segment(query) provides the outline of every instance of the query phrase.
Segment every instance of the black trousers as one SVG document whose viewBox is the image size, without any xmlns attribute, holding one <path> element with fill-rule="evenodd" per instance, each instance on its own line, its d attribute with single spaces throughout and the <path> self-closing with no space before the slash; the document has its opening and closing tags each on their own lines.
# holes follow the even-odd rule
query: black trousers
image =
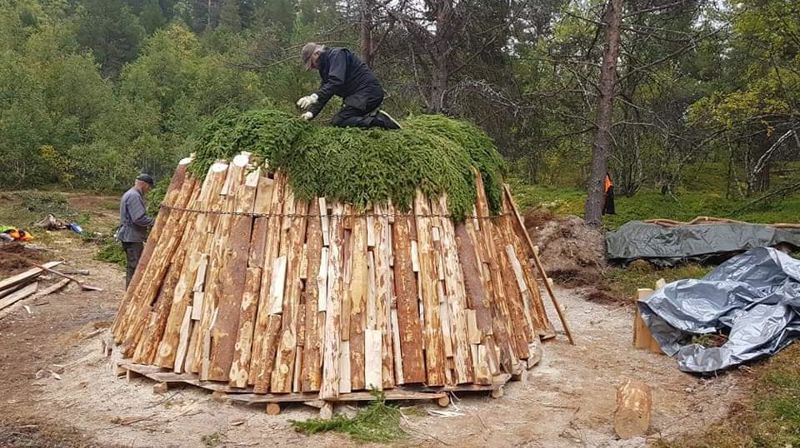
<svg viewBox="0 0 800 448">
<path fill-rule="evenodd" d="M 123 242 L 122 246 L 126 254 L 126 290 L 135 272 L 142 254 L 144 246 L 144 242 Z"/>
<path fill-rule="evenodd" d="M 334 126 L 341 127 L 359 127 L 363 128 L 376 127 L 388 128 L 387 123 L 381 117 L 374 113 L 381 104 L 384 96 L 370 96 L 364 101 L 349 101 L 345 98 L 345 104 L 334 116 L 331 121 Z M 347 105 L 351 102 L 364 104 L 364 108 Z"/>
</svg>

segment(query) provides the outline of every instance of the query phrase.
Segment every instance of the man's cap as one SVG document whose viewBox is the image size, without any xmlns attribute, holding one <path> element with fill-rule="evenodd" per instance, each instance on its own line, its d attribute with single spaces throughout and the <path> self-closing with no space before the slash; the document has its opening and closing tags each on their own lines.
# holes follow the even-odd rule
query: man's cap
<svg viewBox="0 0 800 448">
<path fill-rule="evenodd" d="M 319 48 L 318 43 L 310 42 L 303 46 L 301 52 L 301 56 L 302 62 L 307 69 L 310 65 L 311 57 L 315 51 Z"/>
<path fill-rule="evenodd" d="M 155 182 L 154 182 L 153 178 L 148 174 L 142 173 L 136 177 L 136 180 L 145 182 L 151 186 L 153 186 Z"/>
</svg>

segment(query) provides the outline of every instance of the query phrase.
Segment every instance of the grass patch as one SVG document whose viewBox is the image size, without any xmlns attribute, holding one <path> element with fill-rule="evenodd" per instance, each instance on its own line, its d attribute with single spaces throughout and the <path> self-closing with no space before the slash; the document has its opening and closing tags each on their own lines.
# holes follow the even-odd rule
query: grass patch
<svg viewBox="0 0 800 448">
<path fill-rule="evenodd" d="M 95 260 L 111 263 L 124 268 L 126 267 L 126 255 L 120 243 L 112 238 L 110 237 L 98 242 L 99 246 L 99 249 L 95 255 Z"/>
<path fill-rule="evenodd" d="M 659 448 L 781 448 L 800 446 L 800 367 L 800 344 L 796 343 L 755 367 L 754 379 L 750 382 L 748 396 L 740 402 L 735 403 L 726 419 L 697 434 L 689 434 L 673 440 L 659 440 L 653 445 Z"/>
<path fill-rule="evenodd" d="M 682 221 L 688 221 L 698 216 L 711 216 L 758 223 L 797 222 L 800 214 L 800 192 L 743 209 L 754 198 L 742 199 L 725 198 L 721 193 L 709 191 L 689 191 L 681 190 L 676 196 L 664 195 L 655 190 L 644 189 L 632 197 L 616 196 L 615 201 L 617 215 L 604 215 L 605 228 L 612 230 L 629 221 L 661 218 Z M 583 216 L 586 193 L 580 190 L 527 184 L 517 178 L 510 181 L 516 199 L 522 209 L 542 207 L 560 215 L 572 215 Z"/>
<path fill-rule="evenodd" d="M 697 264 L 686 264 L 668 268 L 657 268 L 645 261 L 637 261 L 626 267 L 611 267 L 605 273 L 605 287 L 613 296 L 622 297 L 635 301 L 637 289 L 642 288 L 654 288 L 655 282 L 662 278 L 668 283 L 682 279 L 695 279 L 703 277 L 712 270 L 714 266 L 705 266 Z"/>
<path fill-rule="evenodd" d="M 384 394 L 375 391 L 376 399 L 370 403 L 367 407 L 360 409 L 354 417 L 347 417 L 339 414 L 329 420 L 311 419 L 304 421 L 290 421 L 297 431 L 307 434 L 313 434 L 330 431 L 349 434 L 353 439 L 363 442 L 390 442 L 406 437 L 406 432 L 400 427 L 401 411 L 398 407 L 386 404 Z"/>
</svg>

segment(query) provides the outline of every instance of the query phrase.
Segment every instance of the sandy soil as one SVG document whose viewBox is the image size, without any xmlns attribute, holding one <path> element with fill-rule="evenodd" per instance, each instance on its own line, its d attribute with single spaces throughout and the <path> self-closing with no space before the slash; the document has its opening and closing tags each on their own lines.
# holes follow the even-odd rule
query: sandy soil
<svg viewBox="0 0 800 448">
<path fill-rule="evenodd" d="M 108 359 L 101 352 L 101 337 L 114 315 L 123 286 L 123 273 L 117 267 L 91 260 L 95 246 L 72 241 L 51 243 L 52 259 L 65 258 L 71 267 L 91 270 L 85 281 L 105 287 L 104 292 L 83 292 L 75 287 L 28 304 L 32 315 L 19 305 L 0 319 L 0 446 L 125 446 L 129 447 L 264 446 L 304 446 L 339 447 L 357 445 L 344 435 L 306 436 L 295 432 L 288 421 L 316 417 L 316 410 L 301 405 L 289 406 L 278 416 L 267 416 L 261 407 L 215 402 L 207 391 L 186 387 L 171 388 L 165 395 L 155 394 L 150 380 L 117 378 L 111 372 Z M 640 447 L 653 440 L 695 430 L 725 416 L 740 394 L 738 372 L 705 380 L 679 372 L 671 358 L 631 349 L 632 310 L 624 307 L 585 301 L 585 291 L 557 288 L 556 294 L 565 307 L 577 345 L 571 347 L 562 335 L 544 344 L 544 356 L 540 364 L 529 371 L 522 381 L 507 384 L 503 398 L 493 399 L 484 394 L 459 394 L 448 409 L 449 416 L 410 413 L 404 424 L 410 435 L 400 446 L 517 447 Z M 612 428 L 616 386 L 628 377 L 645 381 L 653 388 L 653 419 L 649 437 L 625 441 L 616 440 Z M 440 410 L 435 405 L 419 405 L 423 412 Z M 354 412 L 345 406 L 338 411 Z"/>
</svg>

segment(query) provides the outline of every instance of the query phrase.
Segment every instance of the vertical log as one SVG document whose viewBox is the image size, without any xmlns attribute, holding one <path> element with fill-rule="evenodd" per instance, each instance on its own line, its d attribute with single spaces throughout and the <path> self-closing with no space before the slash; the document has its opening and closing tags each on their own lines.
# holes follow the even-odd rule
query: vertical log
<svg viewBox="0 0 800 448">
<path fill-rule="evenodd" d="M 271 364 L 274 354 L 275 339 L 280 323 L 280 317 L 271 314 L 270 292 L 272 280 L 272 268 L 275 260 L 279 255 L 279 250 L 281 239 L 281 228 L 287 180 L 285 173 L 280 171 L 275 173 L 275 181 L 269 210 L 270 214 L 265 241 L 261 282 L 252 346 L 251 359 L 248 376 L 248 384 L 254 384 L 259 380 L 263 387 L 271 380 Z M 268 371 L 267 367 L 268 362 L 270 366 Z"/>
<path fill-rule="evenodd" d="M 394 259 L 394 274 L 397 316 L 402 367 L 402 380 L 399 384 L 421 383 L 426 381 L 425 367 L 423 356 L 423 340 L 422 329 L 420 325 L 417 282 L 412 263 L 411 244 L 411 234 L 416 222 L 406 214 L 395 215 L 395 221 L 392 231 L 392 236 Z"/>
<path fill-rule="evenodd" d="M 320 398 L 324 400 L 338 397 L 341 375 L 340 368 L 341 346 L 341 306 L 344 289 L 342 277 L 343 262 L 340 251 L 344 242 L 344 231 L 341 220 L 343 208 L 340 204 L 336 204 L 333 210 L 335 217 L 330 223 L 330 245 L 328 255 L 328 281 L 323 359 L 323 372 L 322 385 L 320 391 Z"/>
<path fill-rule="evenodd" d="M 351 236 L 350 269 L 350 281 L 348 290 L 350 309 L 350 327 L 349 338 L 351 382 L 352 390 L 365 390 L 365 340 L 367 297 L 369 278 L 367 255 L 367 242 L 366 219 L 360 216 L 354 218 Z"/>
<path fill-rule="evenodd" d="M 424 317 L 425 331 L 424 335 L 427 384 L 433 386 L 440 386 L 445 384 L 445 360 L 438 291 L 437 287 L 438 279 L 436 272 L 432 235 L 429 201 L 421 191 L 417 191 L 414 208 L 417 225 L 417 233 L 420 264 L 420 279 L 422 304 L 424 308 Z"/>
<path fill-rule="evenodd" d="M 390 252 L 391 244 L 390 236 L 391 230 L 388 220 L 386 207 L 375 206 L 374 232 L 375 236 L 375 245 L 373 249 L 374 261 L 373 275 L 375 287 L 374 291 L 375 311 L 375 328 L 381 332 L 381 339 L 382 368 L 381 375 L 383 388 L 392 388 L 394 383 L 393 340 L 391 317 L 393 286 L 391 275 L 391 256 Z"/>
<path fill-rule="evenodd" d="M 305 337 L 303 353 L 301 380 L 301 388 L 302 392 L 318 391 L 321 384 L 321 367 L 322 331 L 324 327 L 324 314 L 319 311 L 320 294 L 319 275 L 322 259 L 323 242 L 320 217 L 315 215 L 320 215 L 319 201 L 315 200 L 310 203 L 308 223 L 306 235 L 307 261 L 308 277 L 305 289 Z M 325 262 L 327 266 L 327 256 Z"/>
<path fill-rule="evenodd" d="M 244 183 L 236 185 L 233 193 L 235 213 L 243 213 L 231 217 L 229 245 L 225 248 L 224 263 L 220 272 L 220 294 L 218 304 L 219 311 L 217 321 L 212 333 L 211 358 L 209 379 L 217 381 L 229 380 L 231 366 L 233 362 L 240 325 L 239 319 L 244 298 L 248 269 L 249 252 L 253 222 L 253 213 L 260 175 L 259 170 L 254 170 L 245 176 Z M 254 286 L 251 281 L 251 291 Z"/>
<path fill-rule="evenodd" d="M 298 338 L 299 334 L 301 296 L 304 284 L 300 278 L 301 274 L 302 248 L 305 243 L 308 205 L 307 201 L 295 199 L 295 217 L 288 217 L 284 220 L 289 225 L 287 250 L 288 264 L 286 282 L 287 286 L 283 299 L 282 332 L 280 344 L 275 363 L 275 369 L 272 375 L 271 392 L 276 393 L 291 392 L 298 342 L 303 340 Z"/>
</svg>

